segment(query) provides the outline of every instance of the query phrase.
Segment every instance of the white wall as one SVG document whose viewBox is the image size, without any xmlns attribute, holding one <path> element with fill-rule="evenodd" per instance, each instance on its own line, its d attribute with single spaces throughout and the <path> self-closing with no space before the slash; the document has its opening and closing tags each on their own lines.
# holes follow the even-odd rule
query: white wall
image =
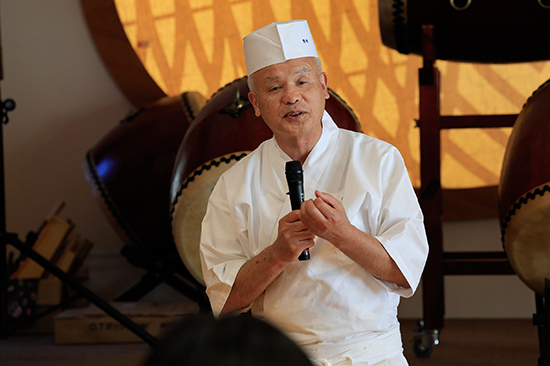
<svg viewBox="0 0 550 366">
<path fill-rule="evenodd" d="M 79 233 L 93 241 L 96 245 L 87 263 L 90 269 L 90 279 L 86 285 L 108 300 L 139 279 L 143 272 L 129 265 L 118 252 L 122 247 L 121 241 L 110 226 L 92 197 L 81 168 L 87 150 L 102 138 L 133 107 L 120 90 L 104 65 L 88 31 L 79 0 L 1 0 L 0 6 L 3 53 L 4 79 L 0 84 L 2 98 L 13 98 L 18 106 L 10 115 L 10 122 L 3 127 L 4 145 L 7 229 L 23 238 L 29 230 L 35 230 L 55 202 L 60 199 L 67 203 L 61 215 L 73 220 Z M 512 317 L 531 317 L 534 311 L 534 294 L 514 276 L 475 276 L 471 277 L 446 277 L 447 318 Z M 447 223 L 444 228 L 445 250 L 501 250 L 498 223 L 495 219 L 475 222 Z M 402 317 L 421 318 L 421 290 L 413 298 L 403 300 L 400 312 Z M 183 300 L 182 296 L 163 286 L 148 298 Z"/>
<path fill-rule="evenodd" d="M 6 208 L 7 231 L 18 233 L 22 240 L 28 231 L 35 230 L 58 199 L 67 203 L 60 216 L 72 219 L 76 224 L 75 231 L 95 242 L 94 253 L 96 257 L 117 256 L 122 244 L 95 202 L 86 183 L 81 166 L 88 150 L 102 138 L 133 107 L 120 90 L 104 65 L 89 33 L 79 0 L 2 0 L 0 4 L 4 78 L 0 85 L 2 98 L 13 98 L 17 104 L 16 109 L 9 115 L 10 121 L 3 129 L 4 143 Z M 100 283 L 117 283 L 117 279 L 105 277 Z M 91 277 L 103 276 L 103 267 L 101 272 L 92 272 Z"/>
<path fill-rule="evenodd" d="M 445 287 L 445 302 L 446 318 L 530 318 L 535 311 L 535 293 L 522 283 L 516 275 L 486 275 L 484 276 L 446 276 L 444 281 Z M 449 222 L 444 224 L 443 238 L 445 251 L 502 251 L 499 222 L 495 219 L 473 221 L 469 222 Z M 402 318 L 416 318 L 422 314 L 422 288 L 412 298 L 402 300 L 399 313 Z"/>
</svg>

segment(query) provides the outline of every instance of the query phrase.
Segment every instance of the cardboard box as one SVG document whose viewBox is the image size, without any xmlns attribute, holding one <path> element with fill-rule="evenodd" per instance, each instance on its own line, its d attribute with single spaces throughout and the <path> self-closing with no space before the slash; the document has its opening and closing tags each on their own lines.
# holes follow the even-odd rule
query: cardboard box
<svg viewBox="0 0 550 366">
<path fill-rule="evenodd" d="M 19 327 L 14 330 L 14 334 L 19 335 L 52 335 L 54 331 L 54 317 L 61 311 L 59 310 L 54 311 L 54 312 L 44 316 L 36 320 L 31 323 Z M 49 307 L 37 306 L 35 312 L 38 314 L 49 309 Z"/>
<path fill-rule="evenodd" d="M 63 311 L 54 318 L 54 336 L 56 344 L 116 343 L 126 343 L 143 342 L 143 340 L 104 312 L 94 305 L 90 305 L 84 308 L 76 308 Z M 136 303 L 111 303 L 111 305 L 154 337 L 161 337 L 172 326 L 186 317 L 199 312 L 199 306 L 195 303 L 156 303 L 138 302 Z"/>
<path fill-rule="evenodd" d="M 66 285 L 58 278 L 52 275 L 38 280 L 38 283 L 36 293 L 36 306 L 55 306 L 77 294 L 70 286 Z M 79 268 L 78 272 L 72 277 L 81 283 L 89 278 L 88 271 L 88 267 L 84 266 Z"/>
<path fill-rule="evenodd" d="M 50 306 L 57 305 L 61 303 L 63 299 L 63 289 L 64 285 L 58 278 L 54 277 L 48 278 L 40 279 L 38 283 L 37 290 L 37 295 L 36 306 Z"/>
</svg>

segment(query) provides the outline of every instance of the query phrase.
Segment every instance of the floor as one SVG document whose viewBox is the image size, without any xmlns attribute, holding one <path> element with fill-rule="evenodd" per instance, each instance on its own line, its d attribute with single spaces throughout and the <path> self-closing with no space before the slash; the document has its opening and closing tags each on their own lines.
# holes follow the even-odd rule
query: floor
<svg viewBox="0 0 550 366">
<path fill-rule="evenodd" d="M 409 361 L 410 366 L 453 366 L 458 365 L 467 366 L 487 366 L 491 365 L 510 366 L 537 365 L 539 356 L 539 349 L 537 328 L 533 325 L 531 319 L 513 320 L 446 320 L 440 335 L 440 344 L 434 348 L 429 358 L 423 359 L 416 357 L 413 350 L 413 339 L 412 335 L 416 325 L 414 321 L 402 321 L 402 330 L 405 355 Z"/>
<path fill-rule="evenodd" d="M 539 354 L 537 329 L 530 319 L 484 320 L 460 320 L 446 319 L 444 328 L 441 332 L 439 345 L 435 347 L 429 358 L 416 358 L 413 349 L 413 333 L 416 326 L 416 320 L 401 320 L 405 354 L 411 366 L 452 366 L 456 365 L 467 366 L 511 366 L 536 365 Z M 0 342 L 0 366 L 68 365 L 89 366 L 93 365 L 112 366 L 141 366 L 151 350 L 146 343 L 127 344 L 85 345 L 55 345 L 52 335 L 14 335 Z"/>
</svg>

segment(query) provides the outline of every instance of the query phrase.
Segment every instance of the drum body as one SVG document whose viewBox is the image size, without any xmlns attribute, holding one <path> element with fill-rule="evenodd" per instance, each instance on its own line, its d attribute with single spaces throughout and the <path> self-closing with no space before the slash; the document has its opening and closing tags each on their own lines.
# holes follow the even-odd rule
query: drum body
<svg viewBox="0 0 550 366">
<path fill-rule="evenodd" d="M 179 96 L 165 97 L 131 114 L 123 120 L 92 148 L 88 152 L 83 167 L 87 182 L 102 210 L 117 233 L 125 243 L 135 246 L 153 258 L 172 258 L 177 255 L 173 242 L 168 214 L 170 205 L 169 194 L 172 172 L 178 148 L 192 120 L 207 100 L 197 92 L 188 92 Z"/>
<path fill-rule="evenodd" d="M 200 228 L 206 209 L 209 196 L 220 175 L 248 153 L 255 149 L 264 141 L 272 137 L 272 132 L 260 117 L 256 117 L 247 96 L 249 91 L 246 77 L 236 80 L 220 89 L 206 104 L 191 124 L 179 149 L 174 168 L 170 193 L 172 205 L 171 211 L 172 230 L 177 249 L 186 267 L 196 280 L 204 284 L 201 269 L 199 254 Z M 356 117 L 351 110 L 333 91 L 329 89 L 331 97 L 327 100 L 326 109 L 332 116 L 340 116 L 338 123 L 340 127 L 360 132 L 360 126 Z"/>
<path fill-rule="evenodd" d="M 506 63 L 545 60 L 550 59 L 550 50 L 546 45 L 550 44 L 550 6 L 546 0 L 415 0 L 379 0 L 379 22 L 383 44 L 404 54 L 422 54 L 422 25 L 433 25 L 436 58 L 444 60 L 487 63 Z"/>
<path fill-rule="evenodd" d="M 507 146 L 504 158 L 499 187 L 499 214 L 501 223 L 503 243 L 512 267 L 523 282 L 539 294 L 544 295 L 545 278 L 550 279 L 550 122 L 550 85 L 548 81 L 532 95 L 524 106 L 516 121 Z"/>
</svg>

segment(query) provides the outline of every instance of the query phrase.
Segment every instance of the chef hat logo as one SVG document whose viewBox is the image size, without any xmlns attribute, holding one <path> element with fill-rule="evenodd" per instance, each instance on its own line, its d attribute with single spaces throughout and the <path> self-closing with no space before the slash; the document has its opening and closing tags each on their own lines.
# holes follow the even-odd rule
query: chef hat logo
<svg viewBox="0 0 550 366">
<path fill-rule="evenodd" d="M 308 24 L 306 20 L 290 20 L 292 21 L 275 22 L 257 30 L 244 37 L 243 42 L 248 75 L 250 75 L 259 70 L 265 67 L 284 62 L 290 59 L 306 57 L 318 57 L 316 49 Z"/>
</svg>

